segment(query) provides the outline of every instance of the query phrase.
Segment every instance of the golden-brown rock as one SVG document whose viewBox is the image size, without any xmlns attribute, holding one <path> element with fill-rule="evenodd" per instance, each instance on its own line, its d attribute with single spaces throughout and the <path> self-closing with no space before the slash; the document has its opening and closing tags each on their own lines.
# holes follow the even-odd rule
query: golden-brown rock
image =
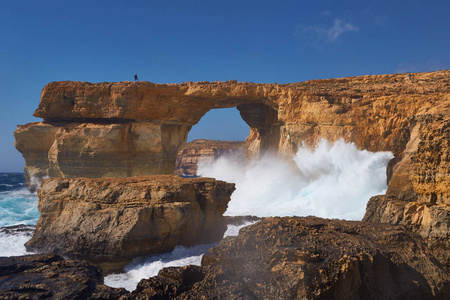
<svg viewBox="0 0 450 300">
<path fill-rule="evenodd" d="M 191 245 L 199 243 L 209 243 L 220 239 L 226 228 L 226 223 L 222 215 L 226 209 L 235 185 L 209 178 L 195 178 L 187 179 L 172 175 L 162 175 L 158 176 L 90 179 L 86 178 L 65 179 L 55 178 L 44 180 L 38 192 L 39 198 L 39 208 L 41 215 L 34 236 L 26 245 L 28 249 L 36 251 L 49 251 L 96 261 L 104 261 L 130 258 L 151 253 L 169 251 L 177 245 Z"/>
<path fill-rule="evenodd" d="M 410 141 L 406 148 L 403 161 L 394 168 L 395 174 L 402 172 L 408 175 L 410 182 L 402 181 L 393 178 L 386 196 L 375 196 L 368 203 L 366 213 L 363 220 L 367 221 L 406 225 L 413 231 L 422 236 L 438 260 L 450 271 L 450 160 L 450 119 L 442 114 L 428 114 L 426 115 L 418 115 L 412 118 L 413 128 Z M 404 193 L 396 193 L 392 191 L 394 181 L 398 187 L 397 191 L 403 191 L 412 186 L 415 192 L 410 191 L 406 197 Z M 403 175 L 403 179 L 408 178 Z"/>
<path fill-rule="evenodd" d="M 229 82 L 204 82 L 176 84 L 155 84 L 147 82 L 92 83 L 82 82 L 52 82 L 43 88 L 40 104 L 34 115 L 43 118 L 45 125 L 31 124 L 16 130 L 17 148 L 24 154 L 27 174 L 41 178 L 47 176 L 77 177 L 79 173 L 72 160 L 76 159 L 83 167 L 84 176 L 95 177 L 172 173 L 175 167 L 176 155 L 184 145 L 189 130 L 210 109 L 236 106 L 251 130 L 246 142 L 247 154 L 256 158 L 261 152 L 272 151 L 282 156 L 291 156 L 303 141 L 313 146 L 321 137 L 333 141 L 341 138 L 349 142 L 354 142 L 359 148 L 374 151 L 392 151 L 395 157 L 389 165 L 388 173 L 390 181 L 389 192 L 411 196 L 414 192 L 409 174 L 411 156 L 418 142 L 414 132 L 416 115 L 440 115 L 443 120 L 448 120 L 450 113 L 450 70 L 412 74 L 413 80 L 406 80 L 403 74 L 365 76 L 311 81 L 284 85 Z M 104 127 L 95 138 L 118 141 L 115 137 L 109 137 L 110 131 L 109 126 L 117 126 L 117 131 L 129 129 L 121 141 L 123 146 L 116 145 L 116 150 L 104 154 L 100 148 L 98 157 L 88 148 L 89 142 L 79 142 L 75 130 L 73 135 L 65 135 L 63 143 L 58 135 L 51 141 L 54 131 L 64 131 L 74 123 L 80 124 L 75 126 Z M 148 159 L 141 155 L 141 148 L 134 152 L 135 144 L 144 145 L 149 144 Z M 36 139 L 45 139 L 45 143 L 27 142 L 26 137 L 32 132 L 37 132 Z M 77 150 L 66 155 L 61 143 L 78 145 Z M 123 155 L 128 163 L 117 163 L 116 171 L 109 168 L 107 161 L 123 161 Z M 442 182 L 448 182 L 448 175 L 441 178 Z M 114 153 L 127 152 L 117 157 Z M 56 145 L 49 151 L 49 145 Z M 137 127 L 146 132 L 140 133 Z M 54 170 L 61 171 L 59 176 Z M 160 147 L 152 146 L 160 143 Z"/>
<path fill-rule="evenodd" d="M 434 255 L 443 265 L 447 272 L 450 272 L 450 256 L 449 252 L 450 246 L 450 208 L 446 205 L 438 205 L 435 203 L 399 201 L 395 196 L 382 195 L 373 197 L 369 200 L 363 221 L 405 225 L 414 232 L 422 237 Z"/>
<path fill-rule="evenodd" d="M 192 141 L 186 144 L 178 154 L 176 166 L 174 174 L 181 175 L 197 175 L 197 165 L 200 159 L 205 160 L 214 160 L 224 155 L 230 157 L 230 156 L 237 160 L 243 159 L 245 142 L 235 141 L 229 141 L 207 140 L 202 139 Z"/>
</svg>

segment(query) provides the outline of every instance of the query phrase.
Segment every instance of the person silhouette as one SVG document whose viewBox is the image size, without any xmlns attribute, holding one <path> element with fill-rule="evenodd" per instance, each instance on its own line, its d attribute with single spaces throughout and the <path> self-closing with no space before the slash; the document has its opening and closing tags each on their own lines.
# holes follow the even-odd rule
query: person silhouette
<svg viewBox="0 0 450 300">
<path fill-rule="evenodd" d="M 136 73 L 134 76 L 135 81 L 138 81 L 138 77 Z"/>
</svg>

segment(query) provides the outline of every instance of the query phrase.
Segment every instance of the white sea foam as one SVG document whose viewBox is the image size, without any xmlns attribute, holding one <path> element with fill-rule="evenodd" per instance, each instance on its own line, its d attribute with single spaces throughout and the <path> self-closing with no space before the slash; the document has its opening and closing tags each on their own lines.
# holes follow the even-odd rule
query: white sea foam
<svg viewBox="0 0 450 300">
<path fill-rule="evenodd" d="M 210 248 L 215 246 L 217 244 L 208 244 L 206 245 L 198 245 L 191 247 L 178 246 L 171 252 L 161 254 L 145 258 L 141 258 L 134 261 L 132 263 L 125 267 L 125 273 L 112 274 L 105 277 L 105 284 L 112 287 L 122 287 L 130 291 L 134 290 L 141 279 L 156 276 L 161 269 L 165 267 L 171 267 L 191 265 L 200 265 L 203 254 L 207 252 Z M 232 236 L 237 235 L 240 229 L 255 222 L 246 222 L 241 225 L 229 225 L 227 230 L 224 236 Z"/>
<path fill-rule="evenodd" d="M 341 140 L 331 145 L 325 140 L 321 140 L 314 150 L 302 145 L 293 159 L 300 171 L 294 169 L 289 163 L 273 157 L 267 156 L 246 165 L 232 160 L 226 157 L 222 157 L 212 162 L 200 162 L 198 168 L 198 174 L 202 176 L 211 177 L 236 184 L 236 191 L 232 194 L 230 203 L 225 214 L 230 216 L 249 215 L 255 215 L 260 217 L 275 216 L 304 216 L 313 215 L 321 217 L 360 220 L 364 215 L 366 204 L 371 196 L 384 193 L 386 188 L 386 165 L 393 156 L 390 152 L 380 152 L 374 153 L 359 149 L 352 143 L 346 143 Z"/>
</svg>

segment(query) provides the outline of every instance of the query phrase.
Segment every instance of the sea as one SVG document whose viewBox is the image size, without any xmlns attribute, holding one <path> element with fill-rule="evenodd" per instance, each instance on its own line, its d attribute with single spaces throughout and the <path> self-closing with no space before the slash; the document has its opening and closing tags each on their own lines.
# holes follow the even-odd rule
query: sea
<svg viewBox="0 0 450 300">
<path fill-rule="evenodd" d="M 24 173 L 0 173 L 0 256 L 13 256 L 29 254 L 26 250 L 24 245 L 31 237 L 35 229 L 40 214 L 37 208 L 38 198 L 36 193 L 32 193 L 25 187 Z"/>
</svg>

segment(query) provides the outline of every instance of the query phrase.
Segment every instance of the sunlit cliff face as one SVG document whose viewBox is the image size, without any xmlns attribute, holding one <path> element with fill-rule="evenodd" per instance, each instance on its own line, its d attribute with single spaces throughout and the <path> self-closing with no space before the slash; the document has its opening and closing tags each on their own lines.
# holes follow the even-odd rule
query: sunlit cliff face
<svg viewBox="0 0 450 300">
<path fill-rule="evenodd" d="M 304 145 L 300 146 L 294 158 L 298 170 L 292 167 L 289 163 L 270 156 L 266 156 L 245 166 L 224 156 L 213 162 L 200 162 L 198 172 L 200 176 L 205 176 L 236 183 L 236 190 L 232 196 L 226 214 L 231 216 L 240 215 L 254 215 L 262 217 L 273 216 L 302 216 L 313 215 L 321 217 L 360 220 L 364 215 L 366 204 L 371 196 L 384 193 L 386 187 L 386 165 L 393 156 L 390 152 L 380 152 L 374 153 L 364 150 L 358 150 L 353 143 L 346 143 L 341 140 L 332 145 L 325 140 L 321 140 L 315 149 L 311 149 Z"/>
</svg>

